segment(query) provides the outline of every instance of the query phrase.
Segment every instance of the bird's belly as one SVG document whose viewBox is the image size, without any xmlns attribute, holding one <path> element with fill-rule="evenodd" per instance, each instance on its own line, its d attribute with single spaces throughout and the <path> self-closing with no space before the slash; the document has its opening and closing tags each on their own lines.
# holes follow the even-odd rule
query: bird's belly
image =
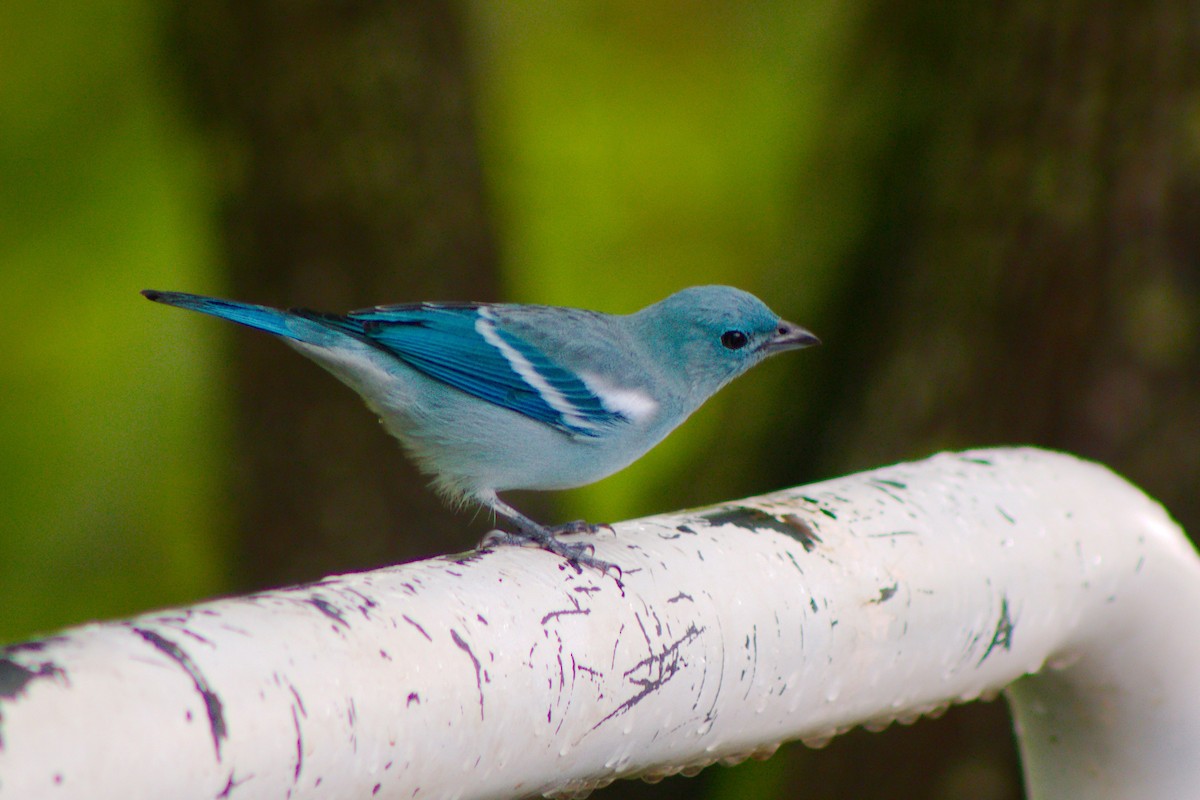
<svg viewBox="0 0 1200 800">
<path fill-rule="evenodd" d="M 516 489 L 546 490 L 571 488 L 595 482 L 629 465 L 665 436 L 631 423 L 622 423 L 596 437 L 573 436 L 511 410 L 481 403 L 447 386 L 445 392 L 438 392 L 438 401 L 414 412 L 411 406 L 398 409 L 376 408 L 389 431 L 403 442 L 423 470 L 435 476 L 435 482 L 452 493 L 473 494 L 486 490 L 501 491 Z"/>
<path fill-rule="evenodd" d="M 641 446 L 631 445 L 629 436 L 575 437 L 511 411 L 498 409 L 511 418 L 500 424 L 474 426 L 470 420 L 459 420 L 458 432 L 464 434 L 470 429 L 471 435 L 447 437 L 438 433 L 445 430 L 440 426 L 409 426 L 403 431 L 394 431 L 429 472 L 446 479 L 470 493 L 482 490 L 504 491 L 514 489 L 546 490 L 571 488 L 595 482 L 625 467 L 644 453 L 652 443 Z"/>
<path fill-rule="evenodd" d="M 437 488 L 451 495 L 476 495 L 484 491 L 564 489 L 595 482 L 629 465 L 661 440 L 673 426 L 664 426 L 659 414 L 647 414 L 637 421 L 619 422 L 595 437 L 574 436 L 519 413 L 477 398 L 379 355 L 372 347 L 344 348 L 337 351 L 291 343 L 360 393 L 382 420 L 388 431 L 402 442 L 423 471 L 431 475 Z"/>
</svg>

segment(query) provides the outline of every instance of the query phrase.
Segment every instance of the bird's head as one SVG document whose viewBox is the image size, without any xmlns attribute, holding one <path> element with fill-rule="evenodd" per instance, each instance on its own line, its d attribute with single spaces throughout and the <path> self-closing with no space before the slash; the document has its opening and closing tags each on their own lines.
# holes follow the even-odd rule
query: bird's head
<svg viewBox="0 0 1200 800">
<path fill-rule="evenodd" d="M 688 391 L 706 397 L 765 358 L 779 352 L 819 344 L 819 339 L 803 327 L 783 320 L 756 297 L 742 290 L 725 286 L 700 286 L 682 290 L 637 313 L 646 337 L 646 344 L 655 354 L 660 365 L 688 382 Z"/>
</svg>

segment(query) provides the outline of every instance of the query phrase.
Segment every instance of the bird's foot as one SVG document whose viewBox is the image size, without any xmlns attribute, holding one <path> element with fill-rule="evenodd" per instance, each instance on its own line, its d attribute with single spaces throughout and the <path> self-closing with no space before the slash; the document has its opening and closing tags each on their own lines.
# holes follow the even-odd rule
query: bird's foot
<svg viewBox="0 0 1200 800">
<path fill-rule="evenodd" d="M 584 520 L 575 520 L 549 529 L 549 533 L 553 536 L 557 536 L 575 534 L 594 534 L 603 529 L 607 529 L 612 532 L 612 526 L 605 524 L 595 524 L 589 523 Z"/>
<path fill-rule="evenodd" d="M 566 559 L 578 572 L 582 572 L 581 566 L 593 567 L 603 572 L 614 570 L 620 575 L 622 571 L 618 565 L 592 557 L 594 546 L 586 542 L 564 542 L 558 539 L 557 535 L 584 533 L 593 533 L 605 526 L 595 526 L 580 520 L 553 528 L 537 527 L 530 527 L 517 533 L 511 533 L 495 530 L 485 535 L 480 543 L 481 549 L 498 545 L 519 545 L 532 544 Z"/>
</svg>

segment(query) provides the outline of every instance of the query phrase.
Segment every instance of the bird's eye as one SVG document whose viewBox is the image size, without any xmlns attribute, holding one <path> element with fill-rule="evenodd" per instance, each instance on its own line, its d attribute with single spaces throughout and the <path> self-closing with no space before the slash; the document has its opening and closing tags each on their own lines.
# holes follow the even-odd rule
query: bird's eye
<svg viewBox="0 0 1200 800">
<path fill-rule="evenodd" d="M 721 336 L 721 342 L 724 347 L 730 350 L 738 350 L 744 347 L 748 341 L 748 337 L 744 332 L 737 330 L 730 330 L 725 332 Z"/>
</svg>

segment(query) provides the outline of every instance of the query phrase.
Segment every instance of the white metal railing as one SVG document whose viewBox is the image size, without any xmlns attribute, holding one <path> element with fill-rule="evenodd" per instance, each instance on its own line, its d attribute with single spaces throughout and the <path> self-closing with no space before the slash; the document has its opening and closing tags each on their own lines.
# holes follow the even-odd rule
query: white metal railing
<svg viewBox="0 0 1200 800">
<path fill-rule="evenodd" d="M 1181 798 L 1200 787 L 1200 561 L 1186 537 L 1157 504 L 1102 466 L 1035 449 L 995 449 L 947 454 L 719 506 L 623 523 L 593 537 L 598 557 L 621 565 L 624 575 L 572 569 L 551 553 L 517 546 L 426 561 L 80 628 L 0 651 L 0 798 L 472 798 L 581 793 L 620 777 L 657 776 L 767 753 L 785 739 L 819 743 L 855 725 L 876 727 L 1005 690 L 1014 713 L 1031 798 Z"/>
</svg>

